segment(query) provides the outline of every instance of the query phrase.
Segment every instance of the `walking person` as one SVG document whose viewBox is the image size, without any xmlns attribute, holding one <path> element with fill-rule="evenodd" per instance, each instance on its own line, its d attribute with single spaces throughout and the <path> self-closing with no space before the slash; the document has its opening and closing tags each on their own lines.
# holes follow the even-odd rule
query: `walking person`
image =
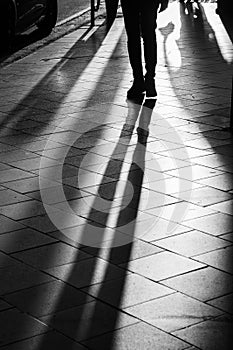
<svg viewBox="0 0 233 350">
<path fill-rule="evenodd" d="M 157 24 L 157 11 L 162 12 L 167 8 L 169 0 L 121 0 L 121 4 L 124 20 L 128 43 L 127 42 L 128 48 L 129 60 L 131 65 L 134 79 L 131 88 L 127 91 L 127 96 L 129 99 L 136 98 L 141 95 L 146 91 L 146 97 L 156 97 L 157 95 L 155 84 L 155 72 L 157 61 L 157 49 L 156 34 L 155 32 Z M 145 66 L 146 73 L 144 78 L 142 61 L 141 38 L 143 37 Z"/>
</svg>

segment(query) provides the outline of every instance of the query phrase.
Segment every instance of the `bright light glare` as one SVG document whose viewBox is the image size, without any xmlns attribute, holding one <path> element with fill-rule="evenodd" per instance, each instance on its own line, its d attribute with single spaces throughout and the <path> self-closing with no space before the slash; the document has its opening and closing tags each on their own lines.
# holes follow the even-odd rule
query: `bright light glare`
<svg viewBox="0 0 233 350">
<path fill-rule="evenodd" d="M 203 3 L 202 5 L 205 12 L 205 14 L 209 24 L 211 27 L 214 33 L 220 51 L 224 60 L 230 64 L 233 62 L 233 48 L 232 43 L 223 24 L 222 23 L 218 15 L 215 13 L 216 5 L 210 6 L 211 4 L 207 4 Z"/>
</svg>

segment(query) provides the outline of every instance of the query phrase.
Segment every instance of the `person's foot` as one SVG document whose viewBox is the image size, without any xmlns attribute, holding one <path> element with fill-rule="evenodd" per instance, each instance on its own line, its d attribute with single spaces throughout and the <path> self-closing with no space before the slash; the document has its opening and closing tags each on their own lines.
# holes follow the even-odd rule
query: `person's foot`
<svg viewBox="0 0 233 350">
<path fill-rule="evenodd" d="M 153 98 L 157 96 L 157 93 L 155 85 L 155 79 L 153 78 L 147 78 L 146 76 L 145 80 L 146 96 L 148 98 Z"/>
<path fill-rule="evenodd" d="M 127 97 L 128 99 L 132 99 L 139 98 L 145 91 L 146 90 L 145 85 L 144 79 L 139 79 L 141 80 L 134 80 L 134 81 L 131 87 L 127 92 Z"/>
</svg>

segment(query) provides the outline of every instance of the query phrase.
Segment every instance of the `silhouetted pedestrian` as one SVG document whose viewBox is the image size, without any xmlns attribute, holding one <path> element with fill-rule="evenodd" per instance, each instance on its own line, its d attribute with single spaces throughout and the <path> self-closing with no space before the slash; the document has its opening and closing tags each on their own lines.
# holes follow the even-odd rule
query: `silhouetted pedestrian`
<svg viewBox="0 0 233 350">
<path fill-rule="evenodd" d="M 157 24 L 157 11 L 162 12 L 167 8 L 169 0 L 121 0 L 121 4 L 123 13 L 128 42 L 128 51 L 130 63 L 132 68 L 134 81 L 133 84 L 127 93 L 127 98 L 133 98 L 137 97 L 146 91 L 146 97 L 156 97 L 157 94 L 155 86 L 155 72 L 157 61 L 157 49 L 156 34 L 155 32 Z M 146 74 L 144 78 L 143 70 L 141 48 L 141 37 L 142 35 L 144 46 L 144 53 Z"/>
</svg>

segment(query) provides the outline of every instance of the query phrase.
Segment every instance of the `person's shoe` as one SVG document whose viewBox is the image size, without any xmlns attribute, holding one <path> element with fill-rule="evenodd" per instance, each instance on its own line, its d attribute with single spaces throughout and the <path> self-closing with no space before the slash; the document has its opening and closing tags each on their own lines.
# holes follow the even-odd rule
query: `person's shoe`
<svg viewBox="0 0 233 350">
<path fill-rule="evenodd" d="M 133 99 L 141 97 L 143 93 L 144 93 L 146 89 L 145 88 L 145 84 L 144 79 L 142 80 L 134 80 L 134 81 L 131 87 L 127 92 L 127 98 L 129 99 Z"/>
<path fill-rule="evenodd" d="M 145 80 L 146 96 L 148 98 L 155 98 L 157 96 L 157 92 L 155 86 L 155 82 L 154 78 L 147 78 L 146 76 Z"/>
</svg>

